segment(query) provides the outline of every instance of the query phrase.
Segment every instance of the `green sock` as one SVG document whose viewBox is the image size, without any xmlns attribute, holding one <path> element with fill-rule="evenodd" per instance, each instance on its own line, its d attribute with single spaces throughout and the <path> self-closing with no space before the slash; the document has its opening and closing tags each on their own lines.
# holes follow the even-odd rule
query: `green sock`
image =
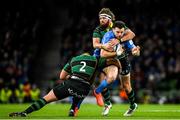
<svg viewBox="0 0 180 120">
<path fill-rule="evenodd" d="M 106 105 L 110 105 L 111 104 L 110 97 L 110 91 L 111 90 L 107 89 L 106 90 L 102 92 L 102 96 L 104 97 L 104 102 Z"/>
<path fill-rule="evenodd" d="M 133 109 L 134 109 L 135 105 L 134 107 L 135 99 L 135 95 L 133 90 L 130 90 L 132 91 L 128 94 L 127 94 L 130 104 L 130 108 Z"/>
<path fill-rule="evenodd" d="M 36 101 L 24 111 L 24 112 L 28 114 L 34 111 L 36 111 L 40 109 L 46 105 L 47 104 L 46 100 L 42 98 L 43 99 L 40 99 Z"/>
</svg>

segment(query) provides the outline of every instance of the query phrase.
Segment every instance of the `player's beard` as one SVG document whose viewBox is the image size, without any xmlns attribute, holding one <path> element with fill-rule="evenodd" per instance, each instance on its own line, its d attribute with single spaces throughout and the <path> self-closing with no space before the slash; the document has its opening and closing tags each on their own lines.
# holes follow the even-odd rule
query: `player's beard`
<svg viewBox="0 0 180 120">
<path fill-rule="evenodd" d="M 107 23 L 101 22 L 101 26 L 105 28 L 107 28 L 109 25 L 110 21 L 108 19 Z"/>
</svg>

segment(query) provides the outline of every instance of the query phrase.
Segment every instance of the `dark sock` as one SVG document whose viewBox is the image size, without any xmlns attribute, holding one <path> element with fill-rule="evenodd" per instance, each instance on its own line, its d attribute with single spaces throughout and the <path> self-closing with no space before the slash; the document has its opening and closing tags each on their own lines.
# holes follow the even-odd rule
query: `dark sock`
<svg viewBox="0 0 180 120">
<path fill-rule="evenodd" d="M 42 98 L 43 99 L 40 99 L 36 101 L 24 111 L 24 112 L 28 114 L 34 111 L 36 111 L 40 109 L 46 105 L 47 104 L 46 100 Z"/>
<path fill-rule="evenodd" d="M 76 110 L 74 109 L 79 106 L 76 105 L 78 104 L 72 103 L 71 108 L 70 109 Z"/>
<path fill-rule="evenodd" d="M 107 89 L 106 90 L 102 92 L 102 97 L 103 95 L 105 104 L 110 105 L 111 103 L 110 98 L 111 96 L 110 95 L 110 91 L 111 90 Z"/>
<path fill-rule="evenodd" d="M 77 98 L 73 97 L 72 100 L 71 110 L 72 108 L 74 111 L 76 107 L 79 109 L 83 100 L 81 100 Z"/>
<path fill-rule="evenodd" d="M 134 91 L 132 89 L 131 92 L 128 94 L 127 94 L 130 104 L 130 108 L 133 109 L 134 109 L 135 97 Z"/>
</svg>

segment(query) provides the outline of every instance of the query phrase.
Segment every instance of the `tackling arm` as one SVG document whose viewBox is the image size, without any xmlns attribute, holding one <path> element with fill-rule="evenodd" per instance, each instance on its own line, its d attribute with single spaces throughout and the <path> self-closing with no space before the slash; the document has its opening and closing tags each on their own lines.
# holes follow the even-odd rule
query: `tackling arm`
<svg viewBox="0 0 180 120">
<path fill-rule="evenodd" d="M 65 80 L 69 78 L 70 74 L 63 69 L 60 73 L 59 76 L 60 80 Z"/>
<path fill-rule="evenodd" d="M 105 45 L 101 43 L 100 42 L 100 38 L 93 38 L 93 46 L 94 48 L 103 49 L 108 51 L 111 47 L 111 44 L 109 43 L 105 44 Z"/>
<path fill-rule="evenodd" d="M 63 68 L 59 75 L 59 79 L 61 79 L 57 81 L 57 83 L 61 83 L 59 82 L 66 80 L 70 77 L 71 71 L 70 61 L 67 63 L 66 64 Z"/>
<path fill-rule="evenodd" d="M 94 48 L 98 48 L 101 49 L 102 45 L 100 42 L 100 39 L 98 38 L 93 38 L 93 46 Z"/>
<path fill-rule="evenodd" d="M 128 29 L 124 31 L 126 32 L 125 33 L 121 39 L 121 43 L 122 42 L 126 41 L 131 40 L 135 37 L 135 33 L 129 29 Z"/>
<path fill-rule="evenodd" d="M 106 58 L 111 58 L 116 56 L 116 52 L 111 52 L 101 49 L 101 51 L 100 56 Z"/>
<path fill-rule="evenodd" d="M 66 80 L 70 77 L 70 73 L 66 72 L 63 68 L 62 70 L 59 74 L 59 80 L 56 81 L 56 84 L 62 83 L 61 82 Z"/>
</svg>

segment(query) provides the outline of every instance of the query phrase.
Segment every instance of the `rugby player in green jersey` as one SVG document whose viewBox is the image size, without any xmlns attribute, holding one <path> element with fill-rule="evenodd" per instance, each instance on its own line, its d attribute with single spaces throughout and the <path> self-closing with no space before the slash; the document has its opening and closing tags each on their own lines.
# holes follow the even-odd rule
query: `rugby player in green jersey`
<svg viewBox="0 0 180 120">
<path fill-rule="evenodd" d="M 51 102 L 63 99 L 69 96 L 73 96 L 75 104 L 77 104 L 85 98 L 88 94 L 91 89 L 91 86 L 94 81 L 95 74 L 97 69 L 102 69 L 106 66 L 110 64 L 113 64 L 113 61 L 116 59 L 108 60 L 107 60 L 103 58 L 97 58 L 94 56 L 92 56 L 87 53 L 80 55 L 72 58 L 64 67 L 63 70 L 70 74 L 69 78 L 62 83 L 53 88 L 49 93 L 42 98 L 36 101 L 26 109 L 24 111 L 20 112 L 14 112 L 9 114 L 10 117 L 25 117 L 28 115 L 27 114 L 31 113 L 40 109 L 49 103 L 51 103 Z"/>
<path fill-rule="evenodd" d="M 101 42 L 103 37 L 105 33 L 111 30 L 112 30 L 113 23 L 115 20 L 115 16 L 112 11 L 108 8 L 103 8 L 99 13 L 99 19 L 100 25 L 96 27 L 94 31 L 93 32 L 93 47 L 95 48 L 94 53 L 94 55 L 98 57 L 100 56 L 100 51 L 102 50 L 106 50 L 107 52 L 110 48 L 111 50 L 111 45 L 118 44 L 116 43 L 120 41 L 114 40 L 113 40 L 109 43 L 111 44 L 102 44 Z M 110 99 L 110 93 L 108 89 L 106 87 L 102 93 L 103 98 L 104 98 L 104 104 L 104 108 L 102 112 L 102 115 L 108 115 L 109 111 L 112 106 Z M 124 33 L 124 34 L 121 38 L 121 42 L 122 42 L 133 39 L 135 36 L 134 32 L 133 32 L 127 27 L 126 26 Z M 107 76 L 116 76 L 114 71 L 114 75 L 110 72 L 114 70 L 108 69 L 104 69 L 104 72 L 101 72 L 100 75 L 100 81 L 104 80 Z M 97 99 L 97 103 L 100 103 L 99 106 L 103 106 L 102 102 L 100 101 L 103 101 L 103 99 L 98 99 Z M 98 98 L 102 98 L 101 95 L 101 94 L 96 94 L 94 91 L 94 95 L 96 96 L 96 99 L 98 95 L 99 96 Z M 126 77 L 122 77 L 122 79 L 126 79 Z M 124 66 L 123 69 L 124 72 L 126 69 L 124 70 Z M 98 102 L 99 100 L 100 102 Z"/>
</svg>

